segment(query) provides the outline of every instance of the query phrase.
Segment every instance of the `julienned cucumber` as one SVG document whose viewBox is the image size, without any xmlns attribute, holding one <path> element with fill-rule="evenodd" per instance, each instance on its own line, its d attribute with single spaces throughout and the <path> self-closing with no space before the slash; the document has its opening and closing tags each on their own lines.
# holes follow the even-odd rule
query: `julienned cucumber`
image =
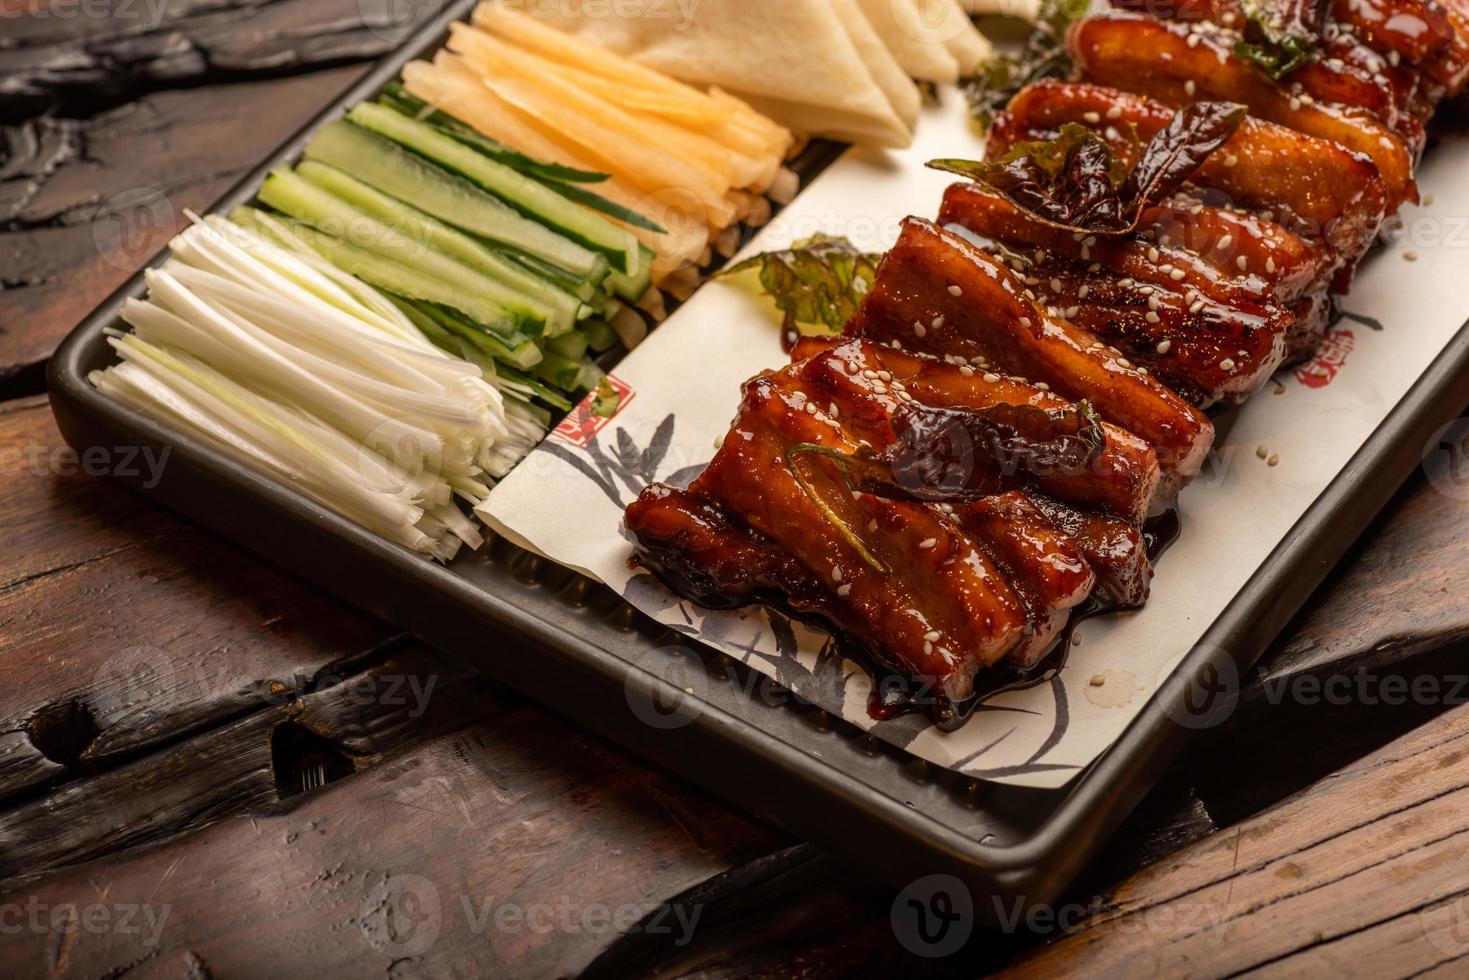
<svg viewBox="0 0 1469 980">
<path fill-rule="evenodd" d="M 579 278 L 600 282 L 608 273 L 608 260 L 540 223 L 531 220 L 467 180 L 431 164 L 391 140 L 341 119 L 322 127 L 305 147 L 305 157 L 334 167 L 372 187 L 464 231 L 533 255 Z"/>
<path fill-rule="evenodd" d="M 651 287 L 652 277 L 652 263 L 656 256 L 654 252 L 644 246 L 640 246 L 643 260 L 642 269 L 637 276 L 614 271 L 604 282 L 604 286 L 620 297 L 635 304 Z"/>
<path fill-rule="evenodd" d="M 415 301 L 410 304 L 420 315 L 428 318 L 442 329 L 465 340 L 496 360 L 521 370 L 534 369 L 542 359 L 542 352 L 534 343 L 522 337 L 516 338 L 514 343 L 504 342 L 493 334 L 489 334 L 479 329 L 478 325 L 464 317 L 459 311 L 430 302 Z"/>
<path fill-rule="evenodd" d="M 281 169 L 269 173 L 258 195 L 262 202 L 322 232 L 404 266 L 425 277 L 436 279 L 470 296 L 508 312 L 522 328 L 533 335 L 570 329 L 552 308 L 440 252 L 416 232 L 420 229 L 387 225 L 294 172 Z"/>
<path fill-rule="evenodd" d="M 348 112 L 347 119 L 392 140 L 480 185 L 521 212 L 564 234 L 572 240 L 606 256 L 615 270 L 637 277 L 645 265 L 640 245 L 633 235 L 542 184 L 496 162 L 438 130 L 378 103 L 361 103 Z"/>
<path fill-rule="evenodd" d="M 529 339 L 519 328 L 513 315 L 503 308 L 434 277 L 424 275 L 416 269 L 324 233 L 301 222 L 292 222 L 293 229 L 307 245 L 342 270 L 386 292 L 453 307 L 513 347 Z"/>
<path fill-rule="evenodd" d="M 307 160 L 295 168 L 298 175 L 391 228 L 399 230 L 413 242 L 426 246 L 492 278 L 533 303 L 544 314 L 547 335 L 555 335 L 570 329 L 576 319 L 581 304 L 579 299 L 490 249 L 479 242 L 422 212 L 372 188 L 341 171 L 320 162 Z M 519 313 L 516 304 L 506 302 L 507 306 Z"/>
</svg>

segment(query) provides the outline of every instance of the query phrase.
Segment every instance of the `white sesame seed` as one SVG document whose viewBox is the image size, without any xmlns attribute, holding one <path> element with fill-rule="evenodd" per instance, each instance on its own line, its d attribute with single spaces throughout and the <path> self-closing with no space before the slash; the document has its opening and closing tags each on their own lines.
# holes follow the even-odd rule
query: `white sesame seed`
<svg viewBox="0 0 1469 980">
<path fill-rule="evenodd" d="M 878 380 L 885 382 L 889 382 L 893 380 L 891 372 L 884 370 L 879 370 L 876 374 Z"/>
<path fill-rule="evenodd" d="M 1155 264 L 1159 262 L 1160 258 L 1160 251 L 1155 247 L 1149 247 L 1147 254 L 1148 261 Z"/>
<path fill-rule="evenodd" d="M 929 538 L 919 542 L 919 548 L 925 550 L 934 548 L 938 541 L 934 538 Z"/>
<path fill-rule="evenodd" d="M 1187 46 L 1191 48 L 1197 47 L 1200 42 L 1199 34 L 1190 33 L 1186 42 Z"/>
<path fill-rule="evenodd" d="M 1074 320 L 1079 314 L 1080 310 L 1080 306 L 1071 306 L 1065 312 L 1065 319 Z"/>
<path fill-rule="evenodd" d="M 1300 97 L 1293 96 L 1289 101 L 1289 106 L 1292 111 L 1298 111 L 1302 105 Z"/>
<path fill-rule="evenodd" d="M 1129 369 L 1133 368 L 1133 364 L 1126 358 L 1119 358 L 1117 362 L 1120 366 L 1126 369 Z"/>
<path fill-rule="evenodd" d="M 1231 358 L 1226 358 L 1220 362 L 1219 367 L 1226 372 L 1233 371 L 1236 366 L 1236 362 Z"/>
<path fill-rule="evenodd" d="M 839 417 L 839 409 L 835 402 L 830 403 L 828 413 L 833 417 Z"/>
<path fill-rule="evenodd" d="M 1156 324 L 1160 322 L 1160 318 L 1158 313 L 1150 310 L 1145 316 L 1146 321 L 1151 324 Z"/>
<path fill-rule="evenodd" d="M 945 322 L 945 317 L 941 315 L 934 318 L 931 323 L 932 328 L 936 330 L 941 329 Z"/>
<path fill-rule="evenodd" d="M 1119 287 L 1124 288 L 1132 288 L 1135 284 L 1135 280 L 1131 278 L 1124 278 L 1118 282 Z"/>
<path fill-rule="evenodd" d="M 1190 97 L 1194 97 L 1196 90 L 1196 85 L 1193 79 L 1188 79 L 1185 84 L 1185 92 Z"/>
<path fill-rule="evenodd" d="M 814 404 L 808 402 L 805 406 L 805 411 L 809 414 L 816 415 L 816 408 Z"/>
<path fill-rule="evenodd" d="M 1186 274 L 1183 269 L 1173 268 L 1169 274 L 1171 279 L 1175 281 L 1180 281 L 1184 279 Z"/>
<path fill-rule="evenodd" d="M 831 574 L 834 582 L 839 583 L 842 581 L 843 575 L 840 567 L 834 567 Z"/>
<path fill-rule="evenodd" d="M 923 648 L 925 654 L 931 655 L 933 652 L 933 643 L 930 641 L 925 641 Z"/>
<path fill-rule="evenodd" d="M 1227 249 L 1232 244 L 1233 239 L 1231 234 L 1226 234 L 1220 238 L 1216 246 L 1221 250 Z"/>
<path fill-rule="evenodd" d="M 1096 246 L 1097 238 L 1093 235 L 1088 235 L 1082 243 L 1084 247 L 1089 248 Z"/>
<path fill-rule="evenodd" d="M 1194 302 L 1189 309 L 1189 313 L 1196 314 L 1202 311 L 1206 305 L 1205 301 L 1201 299 Z"/>
<path fill-rule="evenodd" d="M 1083 283 L 1078 290 L 1077 295 L 1079 299 L 1085 299 L 1089 293 L 1090 289 L 1089 285 Z"/>
<path fill-rule="evenodd" d="M 849 596 L 852 590 L 852 584 L 844 584 L 837 589 L 838 596 L 844 598 Z"/>
<path fill-rule="evenodd" d="M 924 635 L 924 639 L 931 642 L 935 642 L 941 638 L 941 633 L 936 630 L 931 630 Z"/>
<path fill-rule="evenodd" d="M 1403 259 L 1410 262 L 1418 261 L 1418 252 L 1409 250 L 1402 253 Z"/>
<path fill-rule="evenodd" d="M 1001 376 L 992 372 L 988 372 L 983 375 L 983 381 L 991 384 L 999 382 Z"/>
<path fill-rule="evenodd" d="M 1273 274 L 1276 270 L 1276 264 L 1272 255 L 1271 257 L 1267 257 L 1266 268 L 1267 273 Z"/>
<path fill-rule="evenodd" d="M 916 321 L 913 325 L 913 331 L 916 337 L 921 338 L 925 337 L 927 331 L 923 324 Z"/>
<path fill-rule="evenodd" d="M 963 292 L 962 288 L 957 285 L 948 285 L 948 291 L 952 296 L 958 297 L 962 296 Z"/>
<path fill-rule="evenodd" d="M 1123 114 L 1120 106 L 1115 106 L 1115 105 L 1108 109 L 1106 115 L 1109 120 L 1115 120 L 1120 118 Z"/>
<path fill-rule="evenodd" d="M 1059 278 L 1052 278 L 1049 284 L 1051 291 L 1059 293 L 1062 289 L 1063 285 Z"/>
<path fill-rule="evenodd" d="M 1050 387 L 1048 383 L 1044 382 L 1037 382 L 1035 387 L 1043 391 L 1049 391 Z"/>
<path fill-rule="evenodd" d="M 724 441 L 725 435 L 722 433 L 715 436 L 713 441 L 714 447 L 717 450 L 721 449 Z"/>
<path fill-rule="evenodd" d="M 869 532 L 873 532 L 877 531 L 878 527 L 878 521 L 875 519 L 871 519 L 868 523 L 867 527 Z"/>
<path fill-rule="evenodd" d="M 1088 111 L 1083 114 L 1083 117 L 1086 122 L 1094 125 L 1100 123 L 1101 117 L 1096 111 Z"/>
<path fill-rule="evenodd" d="M 1227 155 L 1223 160 L 1224 166 L 1231 168 L 1236 166 L 1238 162 L 1238 157 L 1232 153 Z"/>
<path fill-rule="evenodd" d="M 1165 338 L 1163 341 L 1159 342 L 1156 348 L 1157 353 L 1162 354 L 1167 354 L 1171 348 L 1171 340 Z"/>
<path fill-rule="evenodd" d="M 1247 258 L 1243 255 L 1237 256 L 1236 263 L 1237 267 L 1242 271 L 1247 271 Z"/>
<path fill-rule="evenodd" d="M 1151 310 L 1156 311 L 1161 309 L 1161 299 L 1156 293 L 1148 295 L 1148 305 Z"/>
</svg>

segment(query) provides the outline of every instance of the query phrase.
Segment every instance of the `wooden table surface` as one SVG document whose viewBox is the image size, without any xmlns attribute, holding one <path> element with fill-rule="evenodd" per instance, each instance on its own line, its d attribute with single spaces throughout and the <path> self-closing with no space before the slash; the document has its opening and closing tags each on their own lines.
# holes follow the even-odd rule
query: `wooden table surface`
<svg viewBox="0 0 1469 980">
<path fill-rule="evenodd" d="M 401 0 L 0 0 L 0 630 L 0 960 L 7 975 L 101 977 L 883 975 L 916 967 L 940 976 L 1012 971 L 1018 975 L 1465 975 L 1469 938 L 1469 677 L 1462 654 L 1469 629 L 1469 501 L 1412 479 L 1264 660 L 1229 721 L 1199 737 L 1063 902 L 997 932 L 974 932 L 957 952 L 938 960 L 893 917 L 896 890 L 650 767 L 490 680 L 81 468 L 60 439 L 44 398 L 44 364 L 60 338 L 177 229 L 338 94 L 434 7 Z"/>
</svg>

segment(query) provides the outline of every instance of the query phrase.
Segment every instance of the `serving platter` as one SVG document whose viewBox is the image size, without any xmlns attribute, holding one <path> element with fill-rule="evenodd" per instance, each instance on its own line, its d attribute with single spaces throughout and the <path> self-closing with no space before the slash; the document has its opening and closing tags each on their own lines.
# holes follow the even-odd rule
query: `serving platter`
<svg viewBox="0 0 1469 980">
<path fill-rule="evenodd" d="M 1039 789 L 982 782 L 924 762 L 783 691 L 760 675 L 631 610 L 614 592 L 500 539 L 444 568 L 395 547 L 218 452 L 118 405 L 91 387 L 87 374 L 113 361 L 103 332 L 117 325 L 120 305 L 145 288 L 140 275 L 115 294 L 68 338 L 51 363 L 49 385 L 58 423 L 73 448 L 142 446 L 171 452 L 161 480 L 147 492 L 180 512 L 437 645 L 456 652 L 539 700 L 804 837 L 834 847 L 897 885 L 937 872 L 955 875 L 971 892 L 979 918 L 991 921 L 1015 902 L 1048 903 L 1075 876 L 1191 734 L 1227 707 L 1235 684 L 1421 458 L 1424 444 L 1469 398 L 1469 333 L 1462 328 L 1276 547 L 1109 749 L 1060 789 Z M 220 203 L 218 210 L 247 202 L 270 167 L 295 160 L 308 134 L 393 78 L 406 61 L 438 48 L 451 21 L 463 17 L 469 5 L 459 3 L 349 92 Z"/>
</svg>

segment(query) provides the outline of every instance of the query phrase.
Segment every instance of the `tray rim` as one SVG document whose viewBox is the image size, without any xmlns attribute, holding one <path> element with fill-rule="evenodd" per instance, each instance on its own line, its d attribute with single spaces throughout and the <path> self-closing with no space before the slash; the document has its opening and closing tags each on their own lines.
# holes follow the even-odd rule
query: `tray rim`
<svg viewBox="0 0 1469 980">
<path fill-rule="evenodd" d="M 1171 707 L 1189 692 L 1175 683 L 1232 667 L 1242 677 L 1416 467 L 1427 436 L 1469 404 L 1469 326 L 1468 320 L 1285 536 L 1116 741 L 1061 789 L 1023 791 L 1058 795 L 1056 807 L 1022 841 L 986 845 L 775 735 L 701 700 L 690 730 L 769 765 L 817 792 L 824 800 L 861 811 L 864 823 L 883 828 L 921 850 L 927 860 L 881 875 L 899 886 L 923 874 L 923 866 L 951 872 L 980 894 L 1019 897 L 1029 904 L 1049 903 L 1075 877 L 1183 747 L 1193 730 L 1174 721 Z M 193 476 L 222 481 L 272 516 L 303 520 L 371 562 L 373 574 L 404 579 L 453 599 L 489 625 L 590 670 L 602 681 L 675 703 L 686 696 L 656 674 L 435 564 L 381 539 L 282 484 L 107 398 L 87 382 L 82 363 L 127 298 L 142 293 L 144 272 L 167 258 L 165 246 L 67 335 L 47 365 L 48 394 L 64 438 L 80 452 L 89 426 L 171 451 Z M 268 170 L 296 157 L 309 135 L 396 76 L 403 63 L 435 47 L 451 23 L 473 8 L 473 0 L 457 0 L 347 89 L 207 210 L 212 213 L 250 199 Z M 578 716 L 577 720 L 732 801 L 790 827 L 810 826 L 801 801 L 755 801 L 670 745 L 646 745 L 647 734 L 615 729 L 616 719 Z M 294 572 L 300 566 L 223 530 L 222 534 Z M 835 846 L 872 866 L 872 853 L 840 842 Z M 353 602 L 337 582 L 312 582 Z M 840 837 L 817 829 L 795 832 L 817 839 Z M 544 692 L 521 689 L 531 698 L 545 702 Z M 476 655 L 492 674 L 497 666 Z"/>
</svg>

